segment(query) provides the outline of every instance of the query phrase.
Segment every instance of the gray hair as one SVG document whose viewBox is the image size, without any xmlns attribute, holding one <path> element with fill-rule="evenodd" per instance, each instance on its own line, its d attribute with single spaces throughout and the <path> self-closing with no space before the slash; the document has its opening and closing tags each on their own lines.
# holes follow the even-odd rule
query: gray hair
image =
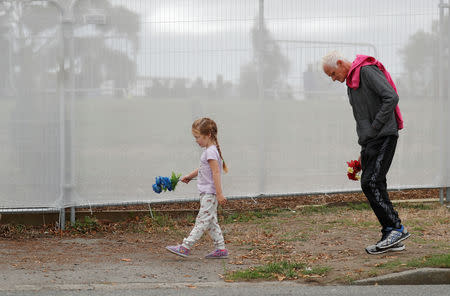
<svg viewBox="0 0 450 296">
<path fill-rule="evenodd" d="M 326 65 L 330 67 L 337 67 L 337 62 L 338 60 L 347 61 L 345 58 L 339 51 L 335 50 L 330 52 L 322 58 L 322 66 L 324 66 Z"/>
</svg>

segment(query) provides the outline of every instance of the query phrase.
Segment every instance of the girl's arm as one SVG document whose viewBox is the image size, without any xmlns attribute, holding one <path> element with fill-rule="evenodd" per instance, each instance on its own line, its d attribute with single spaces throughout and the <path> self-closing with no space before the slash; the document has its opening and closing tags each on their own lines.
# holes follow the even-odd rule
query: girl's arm
<svg viewBox="0 0 450 296">
<path fill-rule="evenodd" d="M 210 166 L 212 171 L 213 179 L 216 190 L 216 196 L 218 201 L 221 205 L 225 204 L 227 200 L 224 196 L 222 190 L 220 174 L 219 162 L 217 160 L 213 159 L 209 159 L 208 162 Z"/>
<path fill-rule="evenodd" d="M 197 169 L 193 171 L 187 175 L 183 176 L 180 180 L 182 182 L 187 184 L 188 183 L 194 178 L 198 176 L 198 167 Z"/>
</svg>

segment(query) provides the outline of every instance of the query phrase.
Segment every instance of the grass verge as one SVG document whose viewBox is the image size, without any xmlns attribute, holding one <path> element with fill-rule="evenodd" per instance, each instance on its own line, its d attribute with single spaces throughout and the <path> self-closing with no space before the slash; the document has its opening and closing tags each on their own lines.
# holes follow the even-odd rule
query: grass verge
<svg viewBox="0 0 450 296">
<path fill-rule="evenodd" d="M 330 269 L 330 267 L 323 266 L 311 267 L 313 268 L 307 267 L 305 263 L 281 261 L 282 262 L 271 262 L 261 266 L 251 267 L 247 269 L 229 272 L 225 275 L 225 279 L 229 281 L 246 281 L 262 279 L 265 280 L 279 280 L 290 279 L 288 280 L 296 279 L 300 277 L 320 277 L 325 275 Z"/>
<path fill-rule="evenodd" d="M 446 268 L 450 268 L 450 254 L 437 254 L 429 256 L 425 256 L 421 258 L 417 258 L 410 260 L 405 263 L 399 260 L 397 260 L 377 265 L 376 267 L 381 268 L 395 268 L 400 267 L 421 268 L 425 267 Z"/>
</svg>

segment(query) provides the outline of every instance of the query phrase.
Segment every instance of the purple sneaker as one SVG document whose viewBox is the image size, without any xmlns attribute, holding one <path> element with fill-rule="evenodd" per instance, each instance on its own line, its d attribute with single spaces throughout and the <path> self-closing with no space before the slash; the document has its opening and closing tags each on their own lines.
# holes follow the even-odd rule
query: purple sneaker
<svg viewBox="0 0 450 296">
<path fill-rule="evenodd" d="M 190 253 L 190 250 L 186 248 L 181 245 L 176 245 L 178 246 L 166 246 L 166 249 L 171 252 L 177 255 L 184 257 L 188 257 Z"/>
<path fill-rule="evenodd" d="M 206 259 L 223 259 L 228 258 L 228 250 L 226 249 L 216 249 L 216 250 L 212 252 L 205 256 Z"/>
</svg>

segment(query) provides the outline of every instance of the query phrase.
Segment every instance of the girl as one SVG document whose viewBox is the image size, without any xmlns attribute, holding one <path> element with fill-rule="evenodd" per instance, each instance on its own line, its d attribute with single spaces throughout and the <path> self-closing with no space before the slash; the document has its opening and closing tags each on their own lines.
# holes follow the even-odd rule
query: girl
<svg viewBox="0 0 450 296">
<path fill-rule="evenodd" d="M 208 259 L 227 258 L 229 253 L 225 247 L 224 240 L 220 226 L 218 225 L 217 212 L 218 203 L 222 205 L 227 201 L 222 192 L 221 179 L 222 170 L 225 172 L 229 171 L 223 159 L 217 137 L 217 126 L 215 122 L 208 118 L 199 118 L 192 125 L 192 133 L 198 145 L 204 149 L 200 158 L 200 167 L 189 174 L 181 178 L 181 181 L 187 184 L 194 178 L 198 176 L 198 183 L 197 185 L 200 196 L 200 209 L 198 213 L 194 227 L 188 237 L 184 239 L 182 245 L 172 246 L 166 246 L 167 250 L 179 256 L 186 257 L 190 255 L 190 249 L 203 234 L 207 229 L 214 242 L 216 249 L 204 257 Z"/>
</svg>

